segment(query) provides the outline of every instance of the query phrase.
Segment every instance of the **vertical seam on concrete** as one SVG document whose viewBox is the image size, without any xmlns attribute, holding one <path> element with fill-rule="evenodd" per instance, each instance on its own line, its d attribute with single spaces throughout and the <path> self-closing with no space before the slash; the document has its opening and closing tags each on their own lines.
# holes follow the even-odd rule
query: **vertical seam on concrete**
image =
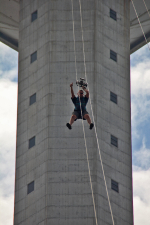
<svg viewBox="0 0 150 225">
<path fill-rule="evenodd" d="M 91 176 L 91 174 L 89 162 L 89 158 L 88 154 L 87 145 L 85 134 L 84 123 L 83 124 L 83 120 L 82 118 L 82 123 L 84 138 L 85 147 L 86 151 L 87 160 L 88 166 L 88 170 L 89 174 L 90 184 L 92 195 L 93 202 L 94 212 L 95 217 L 96 225 L 98 224 L 97 221 L 97 216 L 95 202 L 93 188 Z M 76 76 L 76 81 L 77 79 L 77 73 L 76 56 L 76 51 L 75 40 L 74 23 L 74 15 L 73 11 L 74 13 L 73 4 L 73 0 L 71 0 L 72 4 L 72 15 L 73 31 L 74 47 L 75 62 Z M 83 33 L 82 20 L 82 16 L 81 5 L 81 1 L 79 0 L 80 12 L 81 29 L 82 36 L 83 52 L 84 63 L 85 73 L 85 78 L 86 76 L 86 64 L 85 60 L 84 43 Z M 82 114 L 82 110 L 80 96 L 79 97 L 80 105 L 81 115 L 84 115 Z M 78 89 L 79 91 L 79 87 L 78 85 Z"/>
<path fill-rule="evenodd" d="M 109 196 L 106 180 L 103 164 L 101 153 L 100 147 L 99 146 L 99 142 L 96 128 L 96 124 L 94 127 L 97 143 L 97 145 L 99 153 L 100 160 L 103 174 L 104 181 L 106 190 L 107 196 L 108 201 L 111 215 L 113 225 L 114 225 L 114 221 L 112 209 Z M 82 13 L 81 4 L 81 0 L 79 0 L 80 5 L 80 9 L 81 25 L 82 37 L 83 51 L 84 59 L 85 73 L 85 77 L 87 81 L 86 68 L 85 56 L 84 45 L 83 29 L 82 20 Z M 93 121 L 95 124 L 95 121 L 92 107 L 91 98 L 89 95 L 90 104 L 92 113 Z M 94 207 L 95 214 L 96 216 L 95 202 L 93 197 Z M 97 216 L 95 217 L 96 221 L 96 225 L 97 223 Z M 92 198 L 93 196 L 93 190 L 92 192 Z M 91 184 L 91 181 L 90 182 Z"/>
<path fill-rule="evenodd" d="M 93 48 L 94 54 L 94 75 L 93 73 L 94 79 L 97 79 L 97 75 L 96 71 L 97 73 L 96 64 L 96 59 L 95 61 L 96 57 L 96 51 L 95 51 L 97 43 L 96 39 L 97 33 L 96 24 L 97 10 L 96 12 L 97 6 L 96 8 L 97 4 L 97 0 L 94 0 L 95 4 L 94 12 L 95 10 L 93 21 L 94 19 L 94 33 L 93 31 L 94 39 L 93 37 L 94 41 L 94 50 Z M 98 190 L 97 185 L 95 185 L 95 201 L 97 206 L 97 212 L 98 212 L 98 199 L 96 196 L 98 194 Z M 96 168 L 97 168 L 97 153 L 96 155 L 96 159 L 93 160 L 95 160 Z M 97 112 L 97 108 L 97 104 L 94 104 L 95 106 L 95 112 Z M 97 92 L 97 86 L 98 82 L 95 82 L 96 86 L 96 94 Z M 96 182 L 97 184 L 97 169 L 96 170 Z M 97 102 L 97 94 L 96 97 L 94 96 L 95 97 L 95 103 Z M 97 220 L 99 216 L 99 214 L 98 213 L 97 214 Z M 97 120 L 97 113 L 96 114 L 96 122 Z M 93 95 L 94 95 L 94 91 L 93 90 Z M 94 90 L 94 87 L 93 88 Z"/>
</svg>

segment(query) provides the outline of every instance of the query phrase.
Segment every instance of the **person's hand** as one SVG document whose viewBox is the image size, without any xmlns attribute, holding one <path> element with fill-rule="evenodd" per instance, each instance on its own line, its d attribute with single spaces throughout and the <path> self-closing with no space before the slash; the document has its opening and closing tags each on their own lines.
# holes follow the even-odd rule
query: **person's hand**
<svg viewBox="0 0 150 225">
<path fill-rule="evenodd" d="M 73 83 L 72 84 L 71 82 L 70 87 L 73 87 Z"/>
</svg>

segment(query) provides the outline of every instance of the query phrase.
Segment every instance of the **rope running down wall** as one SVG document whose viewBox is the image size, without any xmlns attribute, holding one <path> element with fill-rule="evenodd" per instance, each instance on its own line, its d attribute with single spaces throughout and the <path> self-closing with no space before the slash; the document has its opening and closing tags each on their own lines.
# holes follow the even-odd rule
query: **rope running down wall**
<svg viewBox="0 0 150 225">
<path fill-rule="evenodd" d="M 135 7 L 133 0 L 131 0 L 134 10 L 138 20 L 140 26 L 144 37 L 147 45 L 150 51 L 150 46 L 149 45 L 145 34 L 143 29 L 142 25 L 138 16 L 138 14 Z M 147 8 L 146 4 L 145 5 Z M 144 1 L 144 3 L 145 3 L 145 2 Z"/>
<path fill-rule="evenodd" d="M 95 204 L 94 195 L 92 182 L 91 178 L 91 174 L 89 162 L 89 158 L 88 153 L 86 140 L 85 133 L 84 124 L 82 119 L 83 132 L 84 136 L 84 140 L 86 152 L 88 167 L 89 174 L 90 184 L 92 195 L 93 205 L 94 209 L 94 213 L 95 217 L 96 225 L 98 225 L 97 221 L 97 217 Z M 71 0 L 72 4 L 72 16 L 73 26 L 73 30 L 74 46 L 74 50 L 75 62 L 76 78 L 76 82 L 77 80 L 77 69 L 76 56 L 76 52 L 75 39 L 74 24 L 74 15 L 73 11 L 74 13 L 73 6 L 73 0 Z M 80 96 L 79 97 L 80 105 L 81 115 L 83 115 L 82 113 L 82 109 L 81 105 Z M 79 88 L 78 86 L 78 90 L 79 92 Z"/>
<path fill-rule="evenodd" d="M 105 185 L 107 196 L 108 201 L 111 215 L 113 225 L 114 225 L 114 221 L 113 214 L 110 201 L 108 190 L 106 181 L 104 169 L 102 159 L 101 152 L 100 150 L 98 137 L 97 132 L 95 121 L 93 111 L 91 100 L 90 95 L 89 97 L 90 103 L 92 115 L 93 120 L 94 124 L 94 128 L 96 137 L 98 150 L 101 164 L 103 175 Z M 86 68 L 85 55 L 84 44 L 83 29 L 82 14 L 81 4 L 81 0 L 79 0 L 80 9 L 81 25 L 82 36 L 83 50 L 84 65 L 85 71 L 85 78 L 88 83 L 87 79 Z"/>
</svg>

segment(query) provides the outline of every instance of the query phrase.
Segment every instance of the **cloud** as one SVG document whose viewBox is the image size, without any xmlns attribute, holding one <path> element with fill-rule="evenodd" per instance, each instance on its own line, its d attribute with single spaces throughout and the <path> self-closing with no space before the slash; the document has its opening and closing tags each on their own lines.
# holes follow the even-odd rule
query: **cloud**
<svg viewBox="0 0 150 225">
<path fill-rule="evenodd" d="M 18 53 L 14 50 L 12 49 L 0 42 L 0 69 L 1 67 L 0 74 L 0 78 L 3 78 L 8 79 L 12 81 L 17 81 L 18 75 Z"/>
<path fill-rule="evenodd" d="M 149 49 L 147 45 L 145 45 L 145 46 L 141 48 L 134 53 L 130 55 L 131 63 L 131 67 L 133 67 L 142 62 L 144 62 L 149 61 L 150 57 L 150 56 L 149 52 L 150 53 Z M 149 45 L 150 47 L 150 44 Z"/>
<path fill-rule="evenodd" d="M 132 134 L 133 138 L 139 139 L 140 138 L 142 140 L 149 128 L 148 126 L 150 118 L 149 107 L 150 109 L 150 65 L 149 60 L 145 60 L 131 67 L 131 109 L 132 129 Z"/>
<path fill-rule="evenodd" d="M 149 225 L 150 217 L 149 218 L 150 208 L 150 196 L 149 192 L 150 188 L 150 169 L 149 169 L 145 171 L 135 167 L 133 173 L 133 189 L 134 213 L 134 224 L 137 225 Z"/>
<path fill-rule="evenodd" d="M 0 101 L 1 105 L 0 116 L 0 151 L 0 172 L 1 170 L 0 177 L 0 210 L 1 214 L 0 221 L 0 225 L 4 224 L 8 225 L 12 224 L 13 219 L 14 197 L 13 198 L 14 192 L 15 162 L 15 158 L 16 136 L 16 124 L 17 102 L 17 83 L 11 81 L 7 79 L 0 79 Z"/>
<path fill-rule="evenodd" d="M 0 42 L 0 47 L 1 53 L 4 57 L 4 54 L 6 56 L 10 53 L 11 49 L 11 48 L 4 44 L 5 43 Z"/>
<path fill-rule="evenodd" d="M 14 67 L 16 68 L 11 69 L 13 70 L 5 71 L 0 71 L 0 77 L 3 78 L 8 79 L 12 81 L 16 81 L 18 76 L 18 68 Z"/>
<path fill-rule="evenodd" d="M 149 220 L 150 220 L 149 216 L 150 208 L 150 193 L 149 195 L 150 189 L 150 149 L 146 148 L 145 139 L 146 138 L 143 138 L 142 145 L 139 151 L 134 152 L 133 157 L 134 157 L 136 162 L 136 166 L 133 166 L 133 195 L 134 215 L 134 219 L 135 225 L 141 225 L 141 224 L 145 225 L 149 225 Z"/>
<path fill-rule="evenodd" d="M 131 107 L 132 135 L 133 157 L 133 191 L 134 213 L 134 225 L 149 225 L 150 200 L 150 196 L 149 192 L 150 188 L 150 142 L 149 138 L 150 128 L 149 123 L 150 125 L 150 112 L 149 114 L 150 104 L 150 54 L 147 45 L 131 55 Z"/>
<path fill-rule="evenodd" d="M 133 153 L 134 161 L 137 166 L 137 168 L 146 170 L 150 168 L 150 149 L 146 147 L 145 139 L 144 137 L 142 141 L 142 145 L 140 149 L 141 150 L 136 151 Z"/>
<path fill-rule="evenodd" d="M 134 224 L 137 225 L 141 225 L 141 224 L 145 225 L 149 225 L 149 216 L 150 208 L 150 204 L 147 204 L 142 201 L 139 196 L 135 196 L 137 197 L 134 197 L 134 216 L 135 214 L 134 220 Z"/>
<path fill-rule="evenodd" d="M 150 102 L 149 98 L 150 94 L 150 63 L 148 62 L 142 62 L 144 63 L 140 63 L 136 66 L 134 67 L 131 67 L 131 96 L 133 100 L 133 105 L 134 103 L 137 105 L 138 109 L 146 111 L 145 108 L 145 107 L 149 107 Z M 131 110 L 135 113 L 132 115 L 136 116 L 139 111 L 138 110 L 136 114 L 133 110 L 133 109 Z M 144 103 L 144 108 L 143 106 Z"/>
<path fill-rule="evenodd" d="M 13 223 L 13 207 L 12 207 L 14 204 L 14 197 L 15 196 L 11 195 L 8 197 L 1 197 L 0 204 L 0 225 L 12 225 Z"/>
<path fill-rule="evenodd" d="M 131 79 L 131 83 L 132 81 L 131 85 L 132 91 L 134 95 L 137 94 L 135 95 L 144 94 L 150 94 L 150 66 L 149 59 L 148 61 L 142 62 L 138 64 L 134 67 L 131 67 L 131 75 L 132 73 Z M 142 94 L 141 92 L 142 90 Z"/>
</svg>

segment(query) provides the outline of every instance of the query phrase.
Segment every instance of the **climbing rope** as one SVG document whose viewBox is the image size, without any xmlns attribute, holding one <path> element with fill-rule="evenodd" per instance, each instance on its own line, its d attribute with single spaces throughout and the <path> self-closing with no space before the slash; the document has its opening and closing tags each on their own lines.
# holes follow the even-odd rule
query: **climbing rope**
<svg viewBox="0 0 150 225">
<path fill-rule="evenodd" d="M 150 47 L 148 43 L 147 39 L 145 34 L 142 25 L 138 16 L 138 14 L 135 7 L 133 0 L 131 0 L 133 7 L 147 45 L 150 51 Z M 146 4 L 145 5 L 147 9 L 147 7 Z M 144 2 L 144 3 L 146 3 Z"/>
<path fill-rule="evenodd" d="M 145 0 L 143 0 L 143 2 L 145 6 L 149 16 L 150 18 L 150 14 L 149 11 L 145 2 Z"/>
<path fill-rule="evenodd" d="M 94 124 L 94 128 L 96 137 L 98 150 L 101 164 L 103 175 L 105 186 L 107 195 L 108 203 L 109 201 L 109 206 L 111 214 L 112 221 L 113 225 L 114 225 L 114 221 L 111 205 L 109 195 L 106 181 L 104 169 L 102 159 L 101 153 L 99 145 L 98 137 L 96 127 L 96 125 L 93 112 L 91 100 L 91 97 L 89 96 L 90 103 L 92 115 L 93 120 Z M 87 77 L 86 70 L 85 54 L 84 42 L 83 31 L 82 13 L 81 4 L 81 0 L 79 0 L 80 10 L 81 26 L 82 36 L 83 52 L 84 63 L 85 73 L 85 78 L 88 83 Z"/>
<path fill-rule="evenodd" d="M 95 128 L 95 132 L 97 143 L 98 148 L 99 152 L 100 160 L 103 174 L 106 190 L 108 200 L 109 204 L 110 212 L 111 212 L 111 216 L 113 224 L 114 225 L 113 213 L 112 212 L 109 196 L 108 191 L 105 175 L 103 165 L 100 149 L 99 144 L 96 128 L 96 126 L 94 116 L 91 102 L 91 98 L 89 96 L 90 102 L 90 104 L 92 113 L 93 121 L 95 125 L 94 130 Z M 88 154 L 86 141 L 84 125 L 83 120 L 82 121 L 83 129 L 85 144 L 87 158 L 89 174 L 91 188 L 93 203 L 95 216 L 96 224 L 97 225 L 97 219 L 96 210 L 94 197 L 92 184 L 91 177 L 89 162 L 88 158 Z M 82 35 L 83 53 L 84 62 L 85 76 L 85 77 L 87 81 L 86 69 L 85 54 L 84 45 L 83 28 L 82 15 L 81 4 L 81 0 L 79 0 L 80 10 L 81 27 Z M 76 56 L 75 40 L 74 23 L 73 6 L 73 0 L 71 0 L 72 2 L 72 11 L 73 29 L 74 47 L 75 60 L 76 76 L 76 81 L 77 79 L 77 73 Z M 80 105 L 81 113 L 82 115 L 81 101 L 80 101 Z M 79 101 L 80 99 L 80 97 L 79 96 Z"/>
<path fill-rule="evenodd" d="M 91 174 L 89 162 L 89 158 L 88 154 L 87 145 L 85 134 L 85 130 L 83 120 L 82 118 L 82 125 L 83 129 L 84 139 L 85 146 L 87 159 L 88 167 L 89 174 L 90 184 L 92 195 L 93 205 L 94 209 L 94 213 L 95 217 L 96 225 L 98 225 L 97 220 L 96 208 L 95 204 L 94 195 L 92 182 L 91 178 Z M 72 14 L 73 28 L 73 32 L 74 46 L 74 50 L 75 62 L 76 78 L 76 82 L 77 80 L 77 68 L 76 57 L 76 53 L 75 38 L 74 23 L 74 15 L 73 4 L 73 0 L 71 0 L 72 4 Z M 80 95 L 79 96 L 80 108 L 81 112 L 81 116 L 83 119 L 83 116 L 81 104 Z M 79 92 L 79 88 L 78 86 L 78 90 Z"/>
<path fill-rule="evenodd" d="M 72 16 L 73 28 L 73 32 L 74 46 L 74 50 L 75 64 L 76 78 L 76 82 L 77 80 L 77 69 L 76 56 L 76 50 L 75 41 L 75 37 L 74 24 L 74 15 L 73 11 L 74 13 L 73 4 L 73 0 L 71 0 L 72 4 Z M 78 89 L 79 89 L 79 88 L 78 87 Z"/>
</svg>

